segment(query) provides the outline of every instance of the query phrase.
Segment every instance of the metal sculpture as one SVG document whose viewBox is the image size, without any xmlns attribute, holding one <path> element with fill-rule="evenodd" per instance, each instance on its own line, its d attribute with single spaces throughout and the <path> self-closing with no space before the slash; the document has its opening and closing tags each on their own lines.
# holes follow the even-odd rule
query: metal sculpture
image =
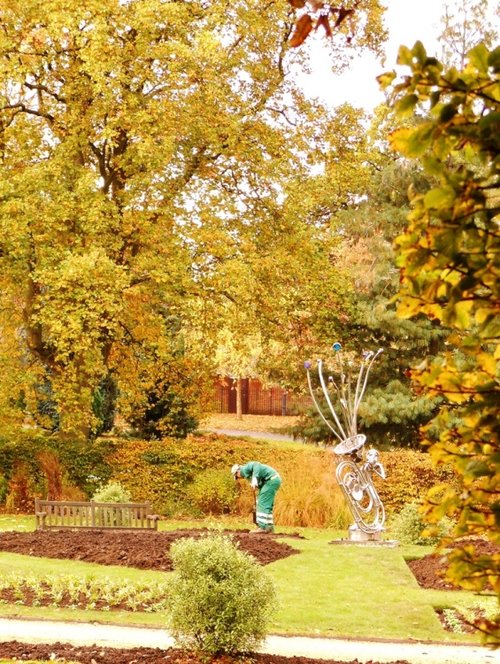
<svg viewBox="0 0 500 664">
<path fill-rule="evenodd" d="M 332 450 L 342 458 L 336 469 L 336 478 L 346 499 L 355 521 L 355 526 L 351 526 L 350 532 L 357 529 L 365 534 L 365 539 L 377 538 L 384 529 L 385 517 L 384 507 L 373 484 L 372 477 L 373 472 L 385 479 L 385 470 L 379 459 L 378 451 L 372 448 L 364 455 L 366 436 L 357 432 L 357 420 L 358 410 L 367 386 L 368 377 L 374 361 L 383 350 L 364 352 L 362 358 L 355 384 L 352 378 L 350 366 L 345 368 L 341 352 L 341 345 L 337 341 L 332 347 L 336 354 L 339 366 L 337 382 L 331 375 L 325 382 L 322 359 L 317 361 L 320 388 L 331 418 L 326 417 L 319 403 L 312 382 L 310 370 L 311 362 L 305 362 L 309 389 L 315 406 L 322 419 L 340 442 Z"/>
</svg>

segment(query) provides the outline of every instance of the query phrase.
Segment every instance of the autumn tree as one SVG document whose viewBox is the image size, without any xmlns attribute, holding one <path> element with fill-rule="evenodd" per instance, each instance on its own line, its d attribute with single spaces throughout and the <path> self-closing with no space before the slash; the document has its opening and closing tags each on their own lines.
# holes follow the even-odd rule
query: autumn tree
<svg viewBox="0 0 500 664">
<path fill-rule="evenodd" d="M 345 183 L 339 182 L 339 191 L 349 192 L 340 205 L 324 207 L 322 219 L 324 251 L 328 252 L 331 263 L 343 277 L 343 294 L 335 293 L 335 300 L 340 306 L 323 319 L 322 333 L 311 326 L 309 331 L 316 341 L 316 347 L 309 346 L 309 358 L 323 352 L 336 340 L 341 342 L 344 349 L 361 357 L 362 350 L 383 348 L 384 352 L 373 367 L 366 393 L 360 408 L 360 425 L 374 445 L 419 446 L 419 426 L 430 419 L 437 404 L 413 392 L 409 375 L 410 366 L 438 350 L 444 331 L 422 316 L 415 320 L 401 320 L 397 315 L 394 298 L 399 286 L 399 275 L 393 243 L 404 227 L 409 207 L 408 189 L 421 192 L 430 188 L 431 182 L 420 166 L 393 154 L 386 136 L 396 127 L 387 107 L 381 105 L 371 116 L 351 109 L 348 115 L 351 129 L 348 139 L 350 146 L 349 168 L 344 171 Z M 300 427 L 304 436 L 313 441 L 325 441 L 332 435 L 313 407 L 304 417 Z M 336 163 L 332 161 L 332 171 L 324 175 L 333 182 Z M 306 323 L 314 323 L 314 318 L 309 318 Z"/>
<path fill-rule="evenodd" d="M 373 369 L 365 398 L 360 408 L 360 421 L 371 440 L 377 439 L 380 444 L 419 445 L 419 427 L 431 418 L 439 402 L 439 396 L 432 399 L 413 391 L 409 377 L 409 367 L 439 352 L 447 332 L 445 326 L 420 315 L 410 319 L 402 319 L 397 314 L 394 297 L 399 287 L 399 274 L 393 242 L 404 228 L 409 208 L 408 192 L 423 194 L 437 183 L 435 175 L 424 170 L 421 164 L 391 151 L 387 138 L 401 120 L 392 118 L 386 106 L 380 106 L 374 114 L 370 132 L 371 142 L 364 145 L 365 158 L 370 167 L 365 171 L 366 185 L 363 194 L 358 189 L 358 200 L 354 200 L 345 208 L 333 214 L 331 221 L 331 232 L 341 237 L 335 256 L 336 265 L 345 269 L 352 280 L 350 314 L 342 331 L 343 346 L 357 350 L 382 347 L 385 351 Z M 447 64 L 462 62 L 466 52 L 480 41 L 493 43 L 496 34 L 489 20 L 491 5 L 487 0 L 462 0 L 445 7 L 440 41 Z M 312 409 L 305 425 L 312 439 L 324 440 L 329 432 Z M 421 118 L 406 117 L 403 122 L 407 126 L 419 123 Z M 314 4 L 320 13 L 320 3 L 300 3 L 304 6 Z"/>
<path fill-rule="evenodd" d="M 216 331 L 227 284 L 220 279 L 236 248 L 242 261 L 258 249 L 252 263 L 261 267 L 256 279 L 270 272 L 264 240 L 267 233 L 292 245 L 307 239 L 307 214 L 280 227 L 273 210 L 294 185 L 305 191 L 319 156 L 310 151 L 326 112 L 305 100 L 289 72 L 306 57 L 288 46 L 294 27 L 294 11 L 287 2 L 264 5 L 256 0 L 209 2 L 78 0 L 7 0 L 0 9 L 0 275 L 1 283 L 0 358 L 6 371 L 1 410 L 6 422 L 16 418 L 37 419 L 40 386 L 49 384 L 62 432 L 88 436 L 100 427 L 92 407 L 97 387 L 110 380 L 116 386 L 120 407 L 126 415 L 149 389 L 157 389 L 153 375 L 168 376 L 180 360 L 172 345 L 171 320 L 179 322 L 179 337 L 196 340 L 196 329 Z M 355 35 L 348 48 L 379 48 L 384 31 L 365 20 L 380 6 L 376 0 L 357 2 Z M 190 360 L 182 373 L 190 386 L 205 366 L 206 347 L 190 345 L 184 352 Z M 199 319 L 201 300 L 213 303 Z M 338 54 L 347 49 L 345 39 L 336 46 Z M 288 280 L 286 259 L 280 268 Z M 289 218 L 278 209 L 278 218 Z"/>
<path fill-rule="evenodd" d="M 394 299 L 399 287 L 399 270 L 396 264 L 394 241 L 404 228 L 405 218 L 409 211 L 408 190 L 424 192 L 430 187 L 430 182 L 420 170 L 403 159 L 396 159 L 383 149 L 377 155 L 371 146 L 370 158 L 372 165 L 363 200 L 332 218 L 332 227 L 343 234 L 337 254 L 337 261 L 345 266 L 354 286 L 351 298 L 351 314 L 343 329 L 342 346 L 357 353 L 360 358 L 363 350 L 383 348 L 383 352 L 373 366 L 365 396 L 359 410 L 361 427 L 373 444 L 417 447 L 419 443 L 419 427 L 428 421 L 436 410 L 437 400 L 433 401 L 415 393 L 412 389 L 409 373 L 410 367 L 437 352 L 443 337 L 442 329 L 423 317 L 407 320 L 398 317 Z M 380 146 L 382 141 L 377 132 L 376 144 Z"/>
<path fill-rule="evenodd" d="M 421 314 L 449 329 L 445 350 L 414 369 L 413 377 L 416 385 L 430 398 L 437 396 L 443 400 L 439 413 L 424 431 L 429 450 L 436 463 L 452 465 L 460 479 L 459 487 L 437 487 L 430 492 L 426 504 L 427 517 L 436 523 L 445 514 L 457 520 L 453 535 L 468 538 L 449 554 L 449 577 L 462 587 L 481 591 L 492 587 L 500 598 L 499 553 L 478 553 L 476 536 L 499 544 L 500 505 L 498 499 L 500 468 L 499 405 L 500 309 L 499 156 L 500 118 L 500 51 L 481 44 L 469 51 L 464 69 L 446 68 L 435 58 L 428 55 L 422 43 L 417 42 L 413 48 L 400 47 L 398 63 L 409 69 L 410 75 L 399 80 L 393 71 L 379 78 L 383 86 L 391 88 L 394 95 L 394 112 L 401 118 L 415 116 L 418 125 L 394 132 L 390 140 L 393 148 L 410 159 L 418 160 L 435 182 L 429 192 L 413 192 L 408 223 L 398 242 L 401 281 L 398 312 L 405 320 Z M 498 624 L 478 618 L 476 625 L 491 643 L 498 645 Z"/>
<path fill-rule="evenodd" d="M 441 46 L 441 60 L 449 66 L 453 65 L 462 70 L 465 65 L 467 53 L 481 42 L 489 47 L 494 45 L 498 36 L 498 31 L 494 28 L 493 20 L 500 18 L 500 8 L 489 0 L 458 0 L 452 4 L 446 3 L 441 18 L 442 30 L 439 36 L 439 42 Z"/>
</svg>

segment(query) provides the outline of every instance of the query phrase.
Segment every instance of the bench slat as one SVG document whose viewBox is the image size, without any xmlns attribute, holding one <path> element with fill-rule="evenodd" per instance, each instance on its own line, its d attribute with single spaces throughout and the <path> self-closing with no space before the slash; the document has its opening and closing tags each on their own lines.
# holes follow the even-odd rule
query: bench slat
<svg viewBox="0 0 500 664">
<path fill-rule="evenodd" d="M 152 514 L 152 509 L 150 503 L 99 503 L 92 501 L 54 501 L 35 499 L 35 506 L 36 528 L 41 530 L 46 529 L 88 528 L 137 529 L 157 530 L 159 517 Z"/>
</svg>

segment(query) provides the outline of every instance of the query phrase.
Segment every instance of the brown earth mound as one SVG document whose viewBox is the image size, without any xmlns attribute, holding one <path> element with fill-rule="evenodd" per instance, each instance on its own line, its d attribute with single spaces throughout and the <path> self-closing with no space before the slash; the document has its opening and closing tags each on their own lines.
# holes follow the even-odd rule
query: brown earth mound
<svg viewBox="0 0 500 664">
<path fill-rule="evenodd" d="M 460 587 L 452 584 L 444 578 L 447 568 L 446 556 L 441 554 L 433 553 L 422 558 L 409 561 L 408 564 L 417 581 L 421 587 L 426 588 L 442 590 L 460 590 Z M 456 541 L 451 547 L 457 547 L 472 544 L 475 549 L 476 555 L 489 555 L 499 552 L 499 547 L 493 543 L 485 540 L 475 539 Z"/>
<path fill-rule="evenodd" d="M 71 530 L 24 532 L 10 531 L 0 533 L 0 550 L 40 557 L 77 560 L 102 564 L 168 571 L 172 569 L 169 553 L 171 544 L 180 538 L 198 538 L 208 533 L 207 529 L 186 529 L 167 532 L 124 531 L 114 530 Z M 289 545 L 276 540 L 276 535 L 264 534 L 254 534 L 248 531 L 230 531 L 240 550 L 250 553 L 260 564 L 265 565 L 298 552 Z"/>
</svg>

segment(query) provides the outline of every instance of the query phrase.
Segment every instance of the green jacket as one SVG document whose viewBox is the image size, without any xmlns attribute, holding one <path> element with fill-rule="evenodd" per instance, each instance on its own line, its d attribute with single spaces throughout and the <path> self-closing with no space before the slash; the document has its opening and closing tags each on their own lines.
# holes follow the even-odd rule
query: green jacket
<svg viewBox="0 0 500 664">
<path fill-rule="evenodd" d="M 242 477 L 251 481 L 254 486 L 256 479 L 257 488 L 261 488 L 266 481 L 280 477 L 277 471 L 271 467 L 255 461 L 250 461 L 240 467 L 240 473 Z"/>
</svg>

